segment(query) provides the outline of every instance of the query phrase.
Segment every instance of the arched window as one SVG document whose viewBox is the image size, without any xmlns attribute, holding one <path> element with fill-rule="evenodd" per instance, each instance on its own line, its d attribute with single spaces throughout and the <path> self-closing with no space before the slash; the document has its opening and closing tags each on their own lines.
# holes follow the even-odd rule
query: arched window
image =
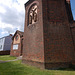
<svg viewBox="0 0 75 75">
<path fill-rule="evenodd" d="M 18 38 L 18 34 L 16 37 L 16 41 L 17 41 L 19 37 Z"/>
<path fill-rule="evenodd" d="M 36 4 L 34 5 L 30 8 L 28 15 L 29 13 L 28 20 L 29 18 L 28 22 L 28 26 L 30 24 L 35 24 L 33 23 L 37 22 L 37 5 Z"/>
</svg>

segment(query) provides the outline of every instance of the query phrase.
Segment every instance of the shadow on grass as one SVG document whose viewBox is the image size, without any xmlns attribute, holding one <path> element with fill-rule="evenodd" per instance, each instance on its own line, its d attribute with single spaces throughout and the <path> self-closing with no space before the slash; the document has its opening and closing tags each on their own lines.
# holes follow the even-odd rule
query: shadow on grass
<svg viewBox="0 0 75 75">
<path fill-rule="evenodd" d="M 69 67 L 70 68 L 60 68 L 57 70 L 69 71 L 75 71 L 75 65 L 70 64 Z"/>
</svg>

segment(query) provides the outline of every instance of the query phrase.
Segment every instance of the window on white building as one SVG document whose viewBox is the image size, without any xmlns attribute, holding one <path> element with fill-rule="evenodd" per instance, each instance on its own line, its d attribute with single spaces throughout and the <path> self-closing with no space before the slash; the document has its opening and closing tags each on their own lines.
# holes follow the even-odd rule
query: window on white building
<svg viewBox="0 0 75 75">
<path fill-rule="evenodd" d="M 2 49 L 2 45 L 0 45 L 0 49 Z"/>
</svg>

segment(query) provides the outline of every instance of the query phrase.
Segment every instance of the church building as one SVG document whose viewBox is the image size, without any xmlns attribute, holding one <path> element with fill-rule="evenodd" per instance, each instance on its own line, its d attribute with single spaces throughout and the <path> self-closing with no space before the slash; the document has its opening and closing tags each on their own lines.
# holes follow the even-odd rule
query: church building
<svg viewBox="0 0 75 75">
<path fill-rule="evenodd" d="M 26 64 L 42 68 L 43 69 L 55 69 L 69 67 L 70 63 L 71 64 L 75 65 L 75 21 L 74 23 L 72 13 L 71 11 L 70 0 L 29 0 L 25 5 L 25 22 L 24 37 L 24 41 L 23 46 L 24 44 L 23 51 L 23 55 L 22 62 Z"/>
<path fill-rule="evenodd" d="M 11 50 L 10 55 L 12 56 L 16 56 L 17 57 L 22 56 L 23 46 L 23 32 L 22 32 L 18 30 L 17 30 L 12 38 Z"/>
</svg>

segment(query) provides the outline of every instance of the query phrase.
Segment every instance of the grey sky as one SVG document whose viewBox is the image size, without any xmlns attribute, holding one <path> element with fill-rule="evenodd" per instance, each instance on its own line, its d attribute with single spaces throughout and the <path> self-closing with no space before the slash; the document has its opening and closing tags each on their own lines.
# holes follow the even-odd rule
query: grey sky
<svg viewBox="0 0 75 75">
<path fill-rule="evenodd" d="M 8 35 L 10 33 L 14 34 L 17 29 L 23 31 L 24 31 L 24 23 L 25 15 L 25 11 L 24 4 L 29 0 L 0 0 L 0 37 L 2 37 Z M 71 4 L 74 18 L 75 20 L 75 0 L 71 0 Z"/>
</svg>

